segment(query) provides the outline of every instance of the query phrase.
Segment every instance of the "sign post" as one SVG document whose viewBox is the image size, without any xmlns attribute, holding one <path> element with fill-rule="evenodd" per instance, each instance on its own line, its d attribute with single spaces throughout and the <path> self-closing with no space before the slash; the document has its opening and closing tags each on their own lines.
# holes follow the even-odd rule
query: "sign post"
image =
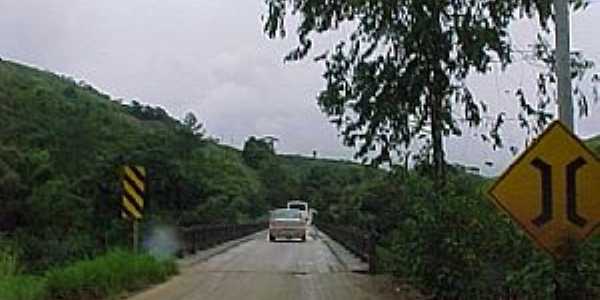
<svg viewBox="0 0 600 300">
<path fill-rule="evenodd" d="M 573 108 L 570 63 L 570 1 L 564 0 L 553 0 L 555 15 L 555 36 L 556 52 L 555 56 L 558 99 L 559 120 L 574 134 L 575 130 Z M 555 279 L 556 289 L 556 299 L 562 298 L 559 281 Z M 585 220 L 578 218 L 576 213 L 572 218 L 576 224 L 581 224 Z M 555 265 L 559 264 L 555 260 Z"/>
<path fill-rule="evenodd" d="M 134 220 L 132 226 L 133 224 L 133 249 L 134 253 L 138 253 L 139 249 L 138 243 L 139 239 L 139 222 L 136 220 Z"/>
<path fill-rule="evenodd" d="M 123 191 L 121 201 L 121 214 L 123 218 L 132 221 L 132 230 L 133 234 L 132 239 L 133 252 L 137 252 L 139 248 L 138 244 L 139 238 L 139 222 L 142 218 L 145 198 L 146 184 L 146 169 L 141 166 L 133 166 L 128 165 L 123 166 L 122 175 L 122 185 Z"/>
</svg>

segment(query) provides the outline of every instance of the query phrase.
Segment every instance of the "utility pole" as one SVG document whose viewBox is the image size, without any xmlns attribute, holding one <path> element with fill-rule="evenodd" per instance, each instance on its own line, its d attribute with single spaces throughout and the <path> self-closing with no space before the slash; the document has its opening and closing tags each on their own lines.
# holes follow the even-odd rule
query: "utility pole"
<svg viewBox="0 0 600 300">
<path fill-rule="evenodd" d="M 554 0 L 555 16 L 555 22 L 556 26 L 555 31 L 556 53 L 555 55 L 556 65 L 556 70 L 558 85 L 559 116 L 561 121 L 575 134 L 574 121 L 574 112 L 572 98 L 572 93 L 570 63 L 570 25 L 569 0 Z"/>
<path fill-rule="evenodd" d="M 555 32 L 556 52 L 555 57 L 558 86 L 559 116 L 561 121 L 575 134 L 574 121 L 574 115 L 572 99 L 572 91 L 570 69 L 570 29 L 569 0 L 554 0 L 555 16 L 555 23 L 556 25 Z M 556 274 L 554 276 L 555 292 L 554 299 L 563 299 L 566 295 Z M 559 262 L 555 260 L 555 266 L 558 267 Z"/>
</svg>

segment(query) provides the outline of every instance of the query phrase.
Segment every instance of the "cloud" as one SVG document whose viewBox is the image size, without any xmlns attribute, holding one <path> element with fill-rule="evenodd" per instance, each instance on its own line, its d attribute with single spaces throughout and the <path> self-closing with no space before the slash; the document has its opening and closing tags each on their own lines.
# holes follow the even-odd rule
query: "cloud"
<svg viewBox="0 0 600 300">
<path fill-rule="evenodd" d="M 0 56 L 83 79 L 114 96 L 162 106 L 179 118 L 189 111 L 194 112 L 205 124 L 210 134 L 221 137 L 223 141 L 240 146 L 248 135 L 274 135 L 280 138 L 278 151 L 311 154 L 315 148 L 322 156 L 352 158 L 353 150 L 342 146 L 337 131 L 317 107 L 315 97 L 324 85 L 321 66 L 309 60 L 297 63 L 283 64 L 282 58 L 296 43 L 293 32 L 287 40 L 268 40 L 262 32 L 261 16 L 264 4 L 260 1 L 221 0 L 217 1 L 182 0 L 162 1 L 156 0 L 100 1 L 78 0 L 0 0 L 0 9 L 3 13 L 0 23 Z M 503 91 L 524 83 L 530 94 L 534 93 L 535 71 L 528 64 L 517 64 L 504 73 L 493 72 L 486 76 L 475 76 L 469 79 L 476 97 L 488 101 L 492 111 L 515 110 L 514 98 Z M 487 174 L 497 174 L 513 159 L 506 149 L 495 153 L 475 136 L 479 130 L 467 130 L 469 134 L 448 140 L 447 151 L 450 160 L 472 165 L 480 165 L 489 158 L 495 159 L 497 167 L 487 170 Z M 593 5 L 586 11 L 573 18 L 573 34 L 574 46 L 600 58 L 600 40 L 596 39 L 594 30 L 600 17 L 600 10 Z M 514 27 L 514 38 L 519 47 L 526 47 L 535 37 L 535 23 L 521 22 Z M 600 132 L 600 105 L 595 105 L 591 117 L 579 122 L 579 133 L 584 137 Z M 317 41 L 317 49 L 326 49 L 347 33 L 349 28 L 343 27 L 338 32 L 329 34 Z M 508 142 L 522 145 L 524 134 L 510 121 L 504 131 Z"/>
</svg>

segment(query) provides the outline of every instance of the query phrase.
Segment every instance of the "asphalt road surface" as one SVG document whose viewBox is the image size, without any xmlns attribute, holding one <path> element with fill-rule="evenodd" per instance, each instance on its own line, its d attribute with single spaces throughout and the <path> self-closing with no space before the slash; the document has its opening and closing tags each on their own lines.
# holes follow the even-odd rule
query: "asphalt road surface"
<svg viewBox="0 0 600 300">
<path fill-rule="evenodd" d="M 194 300 L 199 299 L 216 300 L 239 299 L 252 300 L 310 299 L 347 300 L 370 299 L 406 299 L 384 286 L 378 278 L 350 271 L 348 266 L 336 250 L 337 256 L 330 249 L 331 242 L 325 237 L 309 236 L 306 242 L 268 242 L 265 233 L 259 235 L 207 260 L 182 268 L 181 274 L 164 284 L 157 286 L 130 298 L 132 300 Z M 322 239 L 327 239 L 328 245 Z"/>
</svg>

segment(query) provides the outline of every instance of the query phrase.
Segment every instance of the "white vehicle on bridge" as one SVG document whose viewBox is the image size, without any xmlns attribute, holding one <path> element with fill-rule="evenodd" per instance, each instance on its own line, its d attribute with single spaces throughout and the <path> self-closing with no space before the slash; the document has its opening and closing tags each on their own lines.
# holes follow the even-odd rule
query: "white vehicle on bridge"
<svg viewBox="0 0 600 300">
<path fill-rule="evenodd" d="M 312 223 L 312 214 L 310 210 L 307 202 L 298 200 L 292 200 L 294 201 L 289 201 L 287 204 L 287 208 L 290 209 L 297 209 L 301 211 L 302 216 L 304 220 L 307 225 L 311 225 Z"/>
<path fill-rule="evenodd" d="M 289 209 L 286 208 L 282 209 L 278 209 L 271 211 L 271 214 L 269 222 L 269 229 L 268 231 L 269 241 L 274 241 L 279 238 L 294 239 L 299 239 L 302 241 L 306 241 L 306 223 L 300 210 L 296 209 Z"/>
</svg>

